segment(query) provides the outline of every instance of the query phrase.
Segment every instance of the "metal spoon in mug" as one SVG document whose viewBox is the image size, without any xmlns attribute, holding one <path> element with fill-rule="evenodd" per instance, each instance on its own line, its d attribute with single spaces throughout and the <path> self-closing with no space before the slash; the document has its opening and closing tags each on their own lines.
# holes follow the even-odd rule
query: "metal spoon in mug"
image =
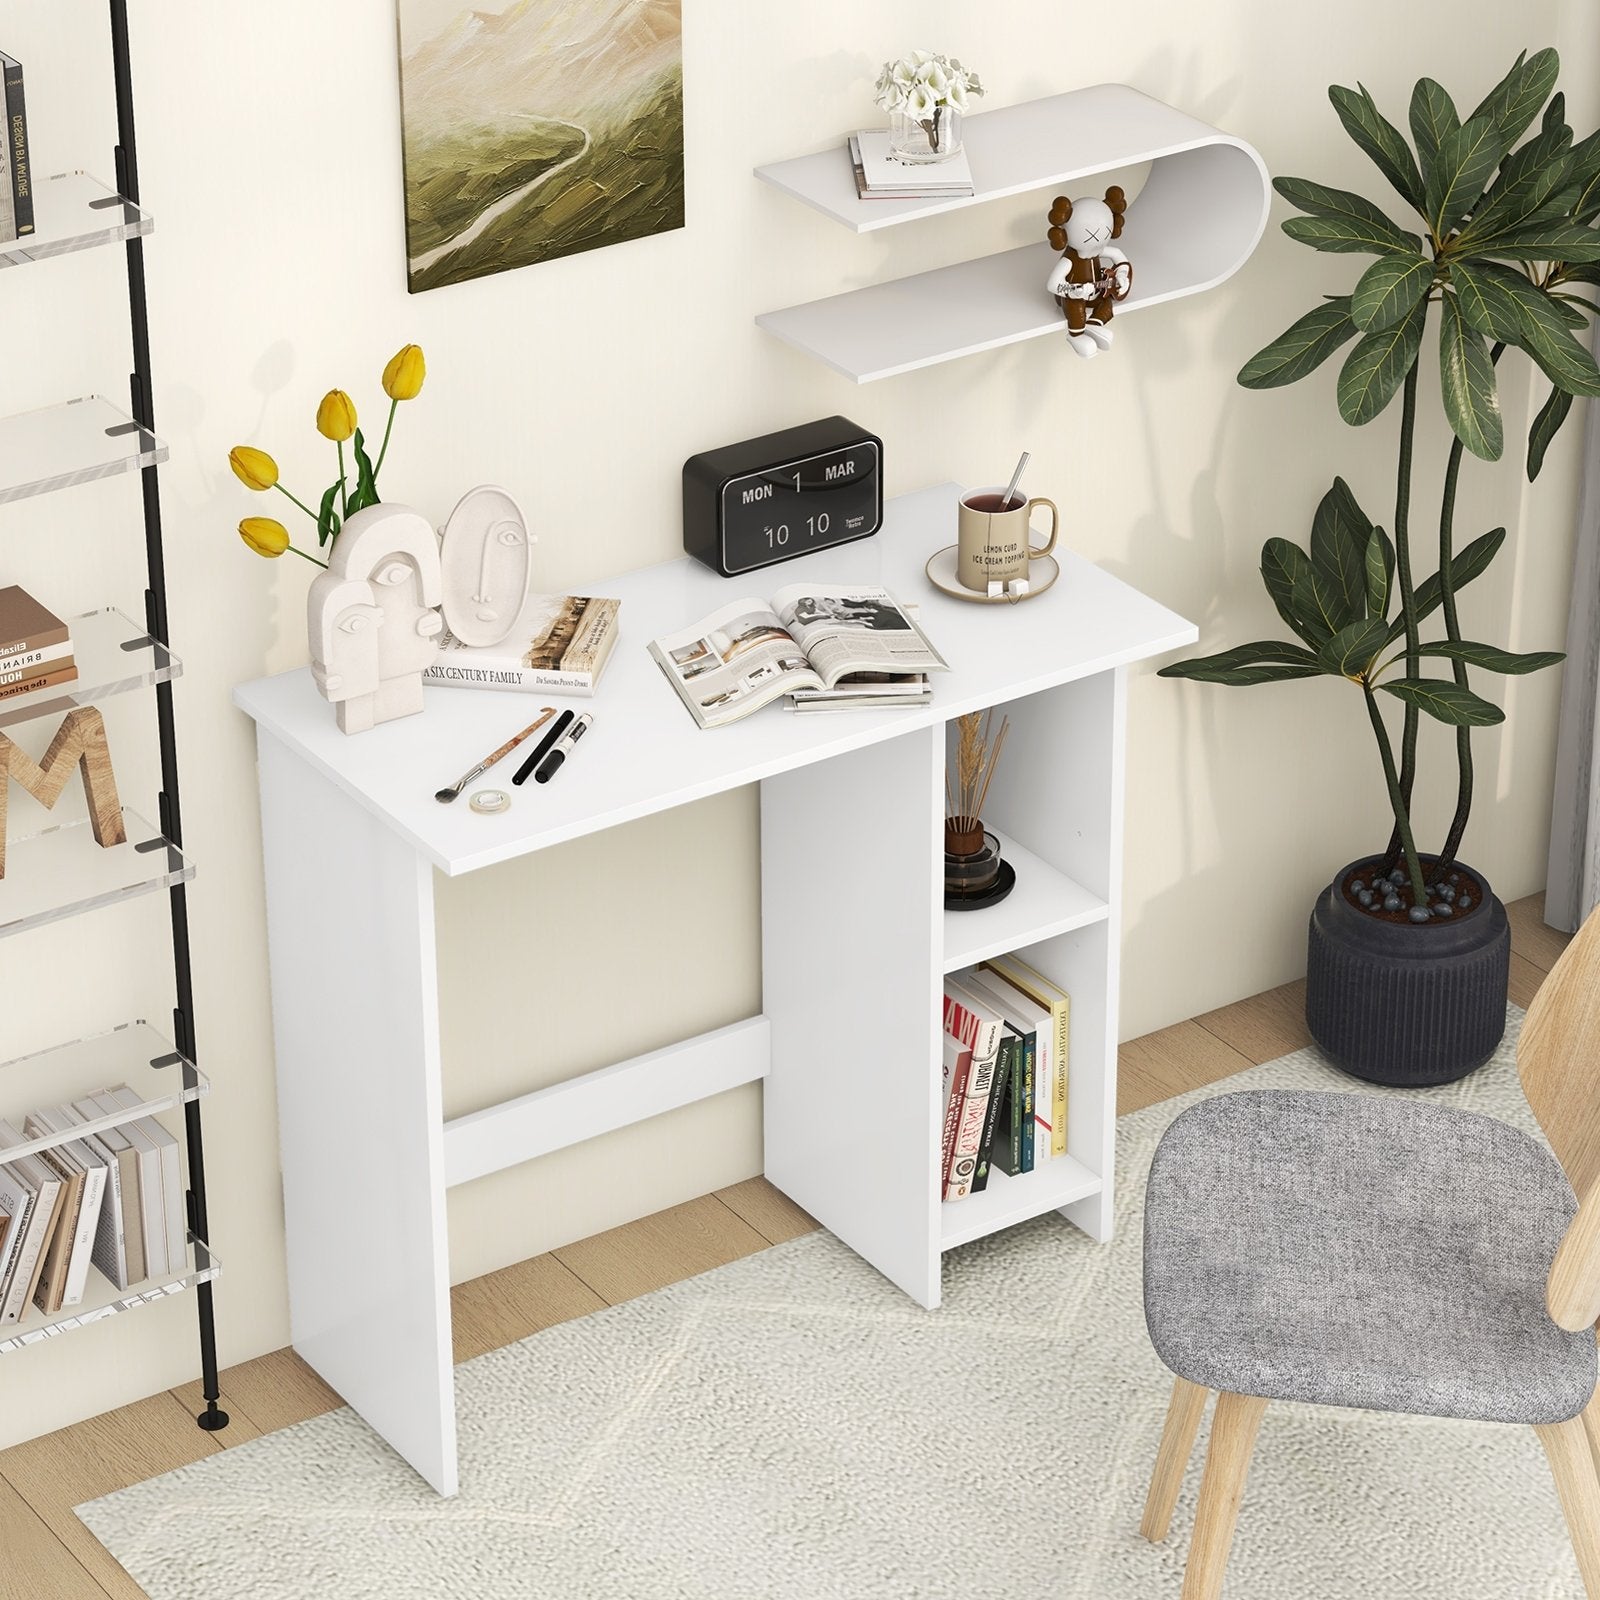
<svg viewBox="0 0 1600 1600">
<path fill-rule="evenodd" d="M 1010 510 L 1012 500 L 1016 493 L 1023 473 L 1030 458 L 1030 452 L 1024 451 L 1021 455 L 1016 468 L 1004 495 L 1001 510 Z"/>
<path fill-rule="evenodd" d="M 447 804 L 453 801 L 467 785 L 474 781 L 501 760 L 552 717 L 556 714 L 556 707 L 544 707 L 535 721 L 516 734 L 474 767 L 453 785 L 436 791 L 435 797 L 438 802 Z"/>
</svg>

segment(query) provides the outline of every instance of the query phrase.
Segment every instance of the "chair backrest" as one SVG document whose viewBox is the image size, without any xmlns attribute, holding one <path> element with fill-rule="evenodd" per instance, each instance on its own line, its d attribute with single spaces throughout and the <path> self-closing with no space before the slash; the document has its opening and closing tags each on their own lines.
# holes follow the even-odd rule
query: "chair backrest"
<svg viewBox="0 0 1600 1600">
<path fill-rule="evenodd" d="M 1581 1208 L 1600 1192 L 1600 911 L 1598 907 L 1586 920 L 1548 974 L 1528 1010 L 1519 1041 L 1517 1057 L 1522 1089 L 1574 1190 Z M 1583 1326 L 1600 1306 L 1600 1240 L 1597 1236 L 1597 1207 L 1581 1213 L 1570 1229 L 1551 1273 L 1549 1299 L 1552 1316 L 1563 1326 Z"/>
</svg>

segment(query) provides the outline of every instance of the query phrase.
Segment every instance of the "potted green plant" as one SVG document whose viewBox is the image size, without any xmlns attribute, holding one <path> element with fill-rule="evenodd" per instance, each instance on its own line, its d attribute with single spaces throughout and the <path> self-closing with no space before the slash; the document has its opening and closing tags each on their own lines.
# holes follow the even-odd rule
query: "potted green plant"
<svg viewBox="0 0 1600 1600">
<path fill-rule="evenodd" d="M 1289 236 L 1318 250 L 1374 256 L 1349 293 L 1327 297 L 1242 367 L 1239 383 L 1260 390 L 1299 381 L 1354 338 L 1337 383 L 1338 410 L 1349 425 L 1367 425 L 1400 393 L 1398 476 L 1391 536 L 1371 521 L 1339 478 L 1319 502 L 1306 547 L 1275 537 L 1262 548 L 1261 577 L 1291 639 L 1259 641 L 1164 667 L 1162 675 L 1238 686 L 1320 676 L 1344 680 L 1362 693 L 1394 822 L 1388 848 L 1344 867 L 1317 901 L 1310 920 L 1306 1017 L 1314 1038 L 1339 1066 L 1360 1077 L 1392 1084 L 1440 1083 L 1463 1076 L 1488 1058 L 1503 1034 L 1509 955 L 1509 923 L 1483 875 L 1458 859 L 1473 798 L 1472 729 L 1503 721 L 1503 712 L 1471 687 L 1470 672 L 1531 673 L 1563 659 L 1557 651 L 1520 654 L 1461 636 L 1456 595 L 1489 568 L 1506 535 L 1499 527 L 1455 547 L 1456 496 L 1466 454 L 1498 461 L 1505 445 L 1495 369 L 1507 348 L 1527 354 L 1554 386 L 1531 426 L 1524 461 L 1531 480 L 1576 396 L 1600 394 L 1600 370 L 1579 334 L 1597 310 L 1586 294 L 1600 276 L 1600 132 L 1575 143 L 1556 84 L 1559 60 L 1551 49 L 1521 57 L 1465 119 L 1441 85 L 1424 77 L 1411 95 L 1408 141 L 1363 88 L 1328 91 L 1343 127 L 1417 219 L 1409 227 L 1363 196 L 1299 178 L 1276 179 L 1275 188 L 1302 213 L 1282 224 Z M 1443 409 L 1453 435 L 1442 485 L 1436 571 L 1418 580 L 1410 518 L 1419 370 L 1430 320 L 1436 320 Z M 1411 809 L 1423 715 L 1454 728 L 1459 797 L 1450 826 L 1436 853 L 1419 850 Z"/>
</svg>

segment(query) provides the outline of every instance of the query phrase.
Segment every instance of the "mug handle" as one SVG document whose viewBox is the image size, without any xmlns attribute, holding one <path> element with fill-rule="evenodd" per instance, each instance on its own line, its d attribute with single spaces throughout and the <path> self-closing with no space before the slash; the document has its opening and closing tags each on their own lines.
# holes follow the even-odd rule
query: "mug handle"
<svg viewBox="0 0 1600 1600">
<path fill-rule="evenodd" d="M 1041 498 L 1030 499 L 1025 509 L 1025 515 L 1029 521 L 1029 553 L 1030 559 L 1046 555 L 1053 551 L 1057 541 L 1059 522 L 1059 515 L 1056 505 L 1050 499 Z M 1034 547 L 1031 543 L 1031 518 L 1034 507 L 1043 506 L 1049 509 L 1052 521 L 1048 541 L 1041 547 Z"/>
</svg>

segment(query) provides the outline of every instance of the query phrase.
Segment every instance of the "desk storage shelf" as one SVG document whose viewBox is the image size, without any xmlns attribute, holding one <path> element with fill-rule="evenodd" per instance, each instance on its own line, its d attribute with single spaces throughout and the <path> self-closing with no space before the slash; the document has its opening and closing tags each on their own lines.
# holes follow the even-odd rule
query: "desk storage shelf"
<svg viewBox="0 0 1600 1600">
<path fill-rule="evenodd" d="M 946 484 L 889 502 L 881 535 L 785 564 L 784 583 L 875 584 L 921 605 L 920 621 L 949 663 L 929 705 L 803 717 L 774 706 L 724 729 L 698 731 L 644 647 L 729 599 L 724 579 L 686 559 L 607 579 L 628 626 L 595 700 L 582 756 L 546 788 L 518 790 L 511 810 L 490 816 L 436 803 L 432 789 L 527 718 L 525 696 L 428 688 L 424 714 L 346 738 L 304 669 L 240 686 L 234 698 L 257 724 L 293 1343 L 301 1355 L 443 1494 L 457 1487 L 445 1201 L 452 1187 L 751 1081 L 764 1080 L 766 1176 L 922 1306 L 938 1305 L 945 1251 L 1051 1209 L 1099 1240 L 1111 1231 L 1125 677 L 1128 664 L 1194 641 L 1194 625 L 1069 551 L 1054 589 L 1019 607 L 969 606 L 930 588 L 922 567 L 954 534 L 959 487 Z M 721 791 L 760 785 L 763 994 L 759 1015 L 462 1116 L 444 1117 L 433 876 L 471 873 Z M 940 1201 L 942 983 L 947 970 L 1012 949 L 1072 994 L 1068 1153 L 950 1205 Z M 976 913 L 943 911 L 943 796 L 951 719 L 993 705 L 1012 718 L 1004 762 L 985 809 L 1019 875 L 1008 900 Z M 328 962 L 322 934 L 329 903 L 341 906 L 341 961 Z"/>
<path fill-rule="evenodd" d="M 0 699 L 0 730 L 38 718 L 53 715 L 179 677 L 183 668 L 177 658 L 121 611 L 107 607 L 69 619 L 73 654 L 80 675 L 70 682 Z"/>
<path fill-rule="evenodd" d="M 82 530 L 85 537 L 141 531 L 148 564 L 141 624 L 111 607 L 73 617 L 70 630 L 78 676 L 73 682 L 0 699 L 0 731 L 141 688 L 153 687 L 160 774 L 159 828 L 124 806 L 125 842 L 104 849 L 95 842 L 89 821 L 66 822 L 8 842 L 0 891 L 0 938 L 19 935 L 57 921 L 164 890 L 171 935 L 174 1043 L 140 1022 L 11 1061 L 0 1069 L 0 1115 L 19 1127 L 26 1112 L 124 1082 L 146 1103 L 86 1125 L 93 1131 L 152 1116 L 168 1124 L 183 1154 L 187 1257 L 176 1270 L 120 1291 L 93 1270 L 85 1303 L 52 1315 L 32 1311 L 18 1323 L 0 1328 L 0 1353 L 23 1350 L 75 1329 L 194 1289 L 204 1407 L 196 1421 L 210 1432 L 226 1427 L 229 1417 L 220 1409 L 212 1284 L 220 1268 L 210 1249 L 200 1101 L 208 1086 L 196 1063 L 186 887 L 195 869 L 183 853 L 176 729 L 170 682 L 182 671 L 169 646 L 158 467 L 169 454 L 155 432 L 143 247 L 153 223 L 140 204 L 127 0 L 109 0 L 112 79 L 117 125 L 114 190 L 81 172 L 66 173 L 35 185 L 35 233 L 0 245 L 0 268 L 37 264 L 74 252 L 119 243 L 123 248 L 132 360 L 128 411 L 97 395 L 0 419 L 0 506 L 104 478 L 139 473 L 142 516 L 127 527 Z M 0 1162 L 82 1134 L 81 1124 L 71 1136 L 0 1150 Z M 5 512 L 6 539 L 26 535 L 27 517 Z"/>
<path fill-rule="evenodd" d="M 755 176 L 855 232 L 864 233 L 1033 191 L 1088 189 L 1097 174 L 1149 162 L 1149 178 L 1128 209 L 1120 244 L 1135 265 L 1132 294 L 1117 310 L 1117 317 L 1211 288 L 1233 274 L 1252 253 L 1264 230 L 1270 205 L 1270 182 L 1264 163 L 1251 145 L 1125 85 L 1107 83 L 968 117 L 963 136 L 974 180 L 974 196 L 952 200 L 883 201 L 859 199 L 843 138 L 830 150 L 757 168 Z M 1061 311 L 1043 286 L 1056 255 L 1042 238 L 1038 243 L 760 315 L 756 320 L 767 331 L 860 384 L 1024 340 L 1063 332 Z"/>
<path fill-rule="evenodd" d="M 22 265 L 147 235 L 153 231 L 152 219 L 129 201 L 84 172 L 72 172 L 48 178 L 34 188 L 35 233 L 0 244 L 0 268 Z"/>
</svg>

